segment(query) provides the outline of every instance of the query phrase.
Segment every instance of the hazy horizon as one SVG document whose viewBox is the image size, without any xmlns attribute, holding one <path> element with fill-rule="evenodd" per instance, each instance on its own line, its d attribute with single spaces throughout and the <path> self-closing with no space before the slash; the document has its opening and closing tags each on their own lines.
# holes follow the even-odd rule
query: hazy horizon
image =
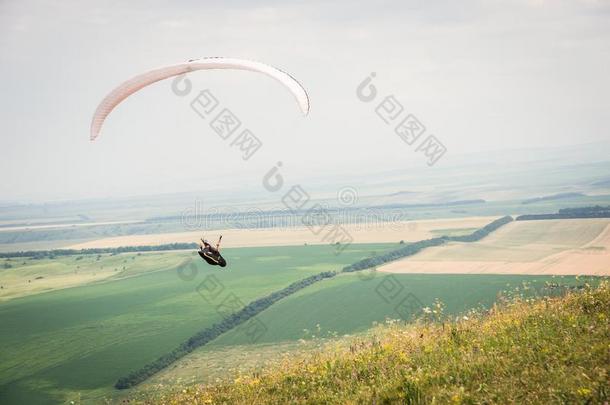
<svg viewBox="0 0 610 405">
<path fill-rule="evenodd" d="M 610 182 L 610 163 L 606 151 L 610 146 L 610 142 L 603 141 L 576 145 L 540 148 L 508 149 L 493 151 L 466 153 L 448 157 L 441 168 L 431 172 L 429 167 L 394 168 L 394 169 L 346 172 L 338 172 L 330 175 L 309 176 L 284 178 L 293 185 L 299 184 L 310 194 L 311 199 L 323 201 L 335 200 L 338 193 L 345 189 L 356 194 L 357 202 L 364 203 L 372 197 L 379 203 L 379 198 L 397 193 L 408 194 L 401 199 L 401 204 L 446 203 L 463 200 L 483 199 L 488 202 L 524 198 L 541 197 L 563 192 L 582 192 L 593 195 L 604 194 L 610 195 L 610 186 L 592 186 L 594 182 Z M 165 215 L 172 213 L 162 208 L 169 203 L 175 210 L 176 204 L 185 209 L 204 202 L 207 207 L 231 206 L 235 210 L 256 208 L 265 210 L 283 207 L 280 201 L 283 194 L 266 191 L 259 172 L 246 179 L 241 178 L 247 185 L 236 189 L 230 185 L 220 185 L 208 180 L 209 188 L 198 187 L 199 183 L 181 190 L 162 190 L 136 194 L 94 196 L 86 198 L 43 200 L 0 200 L 0 206 L 4 208 L 24 206 L 84 206 L 101 203 L 148 205 L 160 205 L 160 211 Z M 512 196 L 495 196 L 488 182 L 496 182 L 503 189 L 513 189 Z M 570 173 L 572 179 L 557 183 L 555 179 L 551 180 L 545 175 L 560 171 Z M 481 187 L 477 193 L 472 187 L 477 184 Z M 463 196 L 454 194 L 463 187 Z M 526 178 L 519 173 L 529 174 Z M 539 185 L 532 189 L 532 184 Z"/>
</svg>

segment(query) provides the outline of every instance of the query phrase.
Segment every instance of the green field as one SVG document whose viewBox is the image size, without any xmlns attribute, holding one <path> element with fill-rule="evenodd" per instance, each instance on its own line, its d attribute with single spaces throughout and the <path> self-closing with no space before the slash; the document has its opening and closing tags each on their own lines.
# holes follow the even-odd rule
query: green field
<svg viewBox="0 0 610 405">
<path fill-rule="evenodd" d="M 98 282 L 123 279 L 157 271 L 174 269 L 191 261 L 192 257 L 183 251 L 174 251 L 170 252 L 158 252 L 87 255 L 59 256 L 51 259 L 19 258 L 0 259 L 0 302 L 25 296 Z"/>
<path fill-rule="evenodd" d="M 338 256 L 332 246 L 225 249 L 231 265 L 224 271 L 206 265 L 196 257 L 198 273 L 190 282 L 180 278 L 176 270 L 159 271 L 119 280 L 102 282 L 14 299 L 0 304 L 0 322 L 2 329 L 0 336 L 0 403 L 50 403 L 81 396 L 90 397 L 106 395 L 119 377 L 146 364 L 173 348 L 196 332 L 218 321 L 221 315 L 196 292 L 196 288 L 207 275 L 215 274 L 227 293 L 233 293 L 244 303 L 284 287 L 290 283 L 321 271 L 338 270 L 345 265 L 370 255 L 372 251 L 382 251 L 392 245 L 362 245 L 351 247 Z M 193 257 L 190 252 L 182 252 L 183 258 Z M 172 252 L 163 254 L 176 255 Z"/>
<path fill-rule="evenodd" d="M 432 307 L 436 298 L 440 299 L 445 305 L 447 314 L 459 314 L 475 307 L 483 306 L 489 308 L 496 300 L 499 292 L 520 287 L 525 283 L 531 288 L 541 289 L 546 282 L 561 282 L 561 284 L 572 284 L 578 282 L 575 277 L 530 276 L 514 275 L 447 275 L 364 273 L 369 275 L 374 274 L 373 278 L 348 273 L 316 284 L 285 299 L 263 312 L 258 318 L 268 327 L 268 332 L 261 338 L 260 343 L 267 343 L 305 338 L 309 338 L 313 335 L 320 337 L 349 334 L 369 329 L 375 322 L 382 323 L 388 318 L 396 319 L 405 318 L 409 311 L 397 310 L 398 305 L 411 293 L 425 306 Z M 244 336 L 232 330 L 212 342 L 209 347 L 245 344 L 246 340 Z"/>
</svg>

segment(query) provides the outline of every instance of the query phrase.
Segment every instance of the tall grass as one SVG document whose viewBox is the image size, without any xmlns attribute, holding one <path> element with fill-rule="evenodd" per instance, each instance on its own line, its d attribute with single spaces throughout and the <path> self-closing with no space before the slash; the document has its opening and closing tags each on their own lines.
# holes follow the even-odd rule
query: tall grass
<svg viewBox="0 0 610 405">
<path fill-rule="evenodd" d="M 134 402 L 177 404 L 187 403 L 212 404 L 300 403 L 307 404 L 333 403 L 342 404 L 370 403 L 437 404 L 569 404 L 575 403 L 602 404 L 610 399 L 609 373 L 610 365 L 610 287 L 606 280 L 597 287 L 568 292 L 564 297 L 530 299 L 515 297 L 487 311 L 474 312 L 453 321 L 442 320 L 440 304 L 430 311 L 438 321 L 422 320 L 409 326 L 392 320 L 374 329 L 365 336 L 339 341 L 336 345 L 317 353 L 288 356 L 259 373 L 238 375 L 233 382 L 219 385 L 183 387 Z"/>
</svg>

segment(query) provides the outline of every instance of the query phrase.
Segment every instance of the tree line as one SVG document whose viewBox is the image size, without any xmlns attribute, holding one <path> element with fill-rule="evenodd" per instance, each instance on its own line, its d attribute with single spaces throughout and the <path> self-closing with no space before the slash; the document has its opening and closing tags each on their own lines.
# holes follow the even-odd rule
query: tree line
<svg viewBox="0 0 610 405">
<path fill-rule="evenodd" d="M 306 278 L 293 283 L 286 287 L 261 298 L 251 302 L 241 309 L 224 318 L 219 322 L 199 332 L 170 352 L 160 357 L 156 360 L 135 371 L 124 377 L 119 378 L 115 384 L 115 388 L 122 389 L 133 387 L 198 348 L 208 343 L 224 333 L 251 319 L 266 309 L 279 300 L 323 279 L 334 277 L 338 273 L 331 271 L 327 271 Z"/>
<path fill-rule="evenodd" d="M 586 197 L 586 195 L 581 193 L 575 192 L 569 192 L 565 193 L 561 193 L 548 196 L 540 197 L 533 198 L 522 201 L 521 204 L 529 204 L 548 201 L 580 197 Z"/>
<path fill-rule="evenodd" d="M 25 257 L 37 259 L 41 259 L 48 258 L 52 259 L 59 256 L 81 255 L 94 254 L 114 254 L 134 252 L 164 251 L 171 250 L 183 250 L 196 248 L 199 246 L 195 243 L 170 243 L 172 244 L 137 246 L 131 246 L 112 248 L 100 248 L 78 249 L 61 249 L 34 251 L 4 252 L 0 253 L 0 258 L 21 258 Z"/>
<path fill-rule="evenodd" d="M 579 207 L 559 209 L 557 213 L 541 214 L 531 214 L 521 215 L 516 218 L 517 221 L 532 220 L 564 219 L 591 218 L 610 218 L 610 206 L 598 206 Z"/>
<path fill-rule="evenodd" d="M 500 227 L 514 220 L 511 216 L 506 216 L 496 220 L 485 226 L 467 235 L 459 236 L 444 236 L 415 242 L 407 245 L 401 248 L 368 258 L 356 262 L 343 268 L 341 272 L 351 272 L 363 270 L 377 266 L 406 257 L 414 255 L 424 249 L 429 247 L 438 246 L 450 241 L 465 242 L 475 242 L 483 238 Z"/>
</svg>

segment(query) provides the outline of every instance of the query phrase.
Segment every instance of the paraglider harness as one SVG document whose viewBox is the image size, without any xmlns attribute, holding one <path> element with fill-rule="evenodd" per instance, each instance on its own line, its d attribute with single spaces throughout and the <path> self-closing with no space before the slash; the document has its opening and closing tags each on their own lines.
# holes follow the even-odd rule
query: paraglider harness
<svg viewBox="0 0 610 405">
<path fill-rule="evenodd" d="M 199 248 L 198 253 L 202 259 L 206 261 L 209 265 L 217 265 L 221 267 L 225 267 L 227 263 L 224 258 L 220 254 L 220 243 L 222 239 L 222 235 L 221 235 L 215 248 L 205 239 L 201 239 L 202 243 Z"/>
</svg>

